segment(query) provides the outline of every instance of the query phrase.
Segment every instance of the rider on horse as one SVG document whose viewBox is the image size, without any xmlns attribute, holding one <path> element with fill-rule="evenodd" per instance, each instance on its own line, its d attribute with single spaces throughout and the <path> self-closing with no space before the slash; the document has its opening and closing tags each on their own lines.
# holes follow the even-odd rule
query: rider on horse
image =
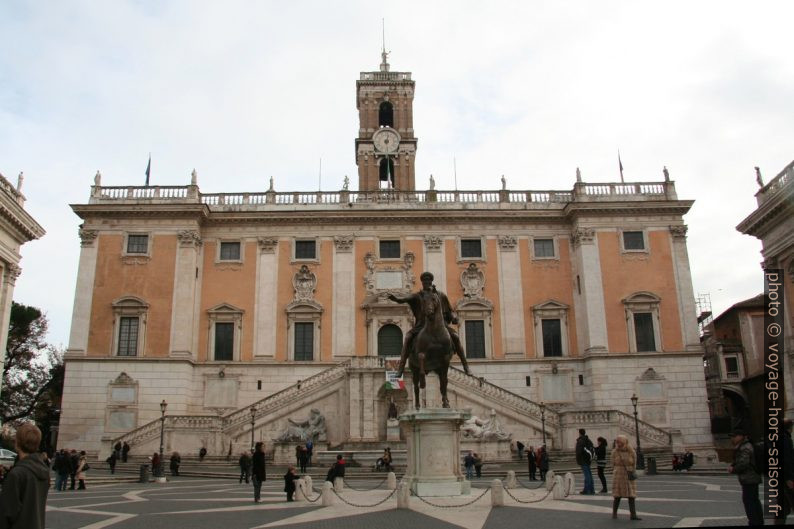
<svg viewBox="0 0 794 529">
<path fill-rule="evenodd" d="M 446 295 L 442 292 L 437 290 L 433 284 L 434 275 L 429 272 L 423 272 L 420 276 L 422 290 L 406 296 L 400 296 L 389 293 L 388 298 L 398 303 L 407 303 L 411 309 L 415 322 L 413 327 L 406 334 L 401 353 L 401 357 L 398 369 L 398 376 L 402 376 L 405 368 L 406 362 L 410 353 L 413 348 L 416 337 L 425 325 L 425 318 L 422 308 L 422 295 L 437 294 L 441 302 L 444 320 L 452 342 L 454 351 L 459 357 L 465 372 L 470 375 L 468 366 L 460 340 L 456 331 L 451 328 L 449 324 L 458 324 L 458 319 L 452 311 L 451 305 Z"/>
</svg>

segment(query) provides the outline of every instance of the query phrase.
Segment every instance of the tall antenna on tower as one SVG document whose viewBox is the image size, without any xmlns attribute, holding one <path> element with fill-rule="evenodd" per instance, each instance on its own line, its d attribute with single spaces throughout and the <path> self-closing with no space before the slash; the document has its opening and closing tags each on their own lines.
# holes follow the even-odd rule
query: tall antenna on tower
<svg viewBox="0 0 794 529">
<path fill-rule="evenodd" d="M 385 18 L 382 18 L 382 52 L 385 52 Z"/>
<path fill-rule="evenodd" d="M 457 190 L 457 182 L 456 163 L 456 159 L 454 155 L 453 157 L 453 168 L 454 184 L 454 188 L 456 192 Z"/>
</svg>

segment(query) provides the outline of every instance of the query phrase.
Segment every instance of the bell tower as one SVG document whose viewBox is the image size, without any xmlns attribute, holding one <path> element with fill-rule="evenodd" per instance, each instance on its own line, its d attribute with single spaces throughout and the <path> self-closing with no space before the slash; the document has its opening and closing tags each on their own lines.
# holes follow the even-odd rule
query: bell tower
<svg viewBox="0 0 794 529">
<path fill-rule="evenodd" d="M 384 48 L 379 71 L 362 72 L 356 86 L 359 117 L 359 132 L 355 142 L 359 179 L 358 191 L 370 191 L 392 189 L 403 191 L 415 191 L 415 155 L 417 144 L 413 128 L 413 99 L 415 85 L 410 72 L 392 72 L 387 61 L 388 54 Z"/>
</svg>

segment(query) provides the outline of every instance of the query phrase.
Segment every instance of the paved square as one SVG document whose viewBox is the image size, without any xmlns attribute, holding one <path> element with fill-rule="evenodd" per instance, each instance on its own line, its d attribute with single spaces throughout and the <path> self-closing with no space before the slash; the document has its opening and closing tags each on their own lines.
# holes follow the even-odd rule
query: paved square
<svg viewBox="0 0 794 529">
<path fill-rule="evenodd" d="M 385 484 L 366 480 L 352 480 L 343 492 L 335 497 L 335 506 L 322 507 L 320 501 L 286 503 L 282 479 L 266 482 L 263 488 L 262 503 L 254 504 L 252 487 L 235 481 L 192 478 L 177 478 L 167 483 L 96 485 L 85 491 L 49 492 L 46 528 L 53 529 L 166 529 L 245 529 L 273 527 L 345 529 L 368 528 L 428 528 L 505 529 L 531 526 L 546 527 L 642 528 L 649 527 L 701 527 L 746 524 L 741 501 L 740 488 L 734 476 L 699 476 L 679 474 L 641 477 L 638 488 L 637 509 L 642 521 L 629 522 L 627 500 L 622 501 L 618 520 L 611 520 L 611 495 L 581 496 L 577 494 L 562 500 L 555 500 L 541 488 L 533 490 L 525 487 L 510 490 L 511 495 L 505 494 L 505 507 L 491 507 L 490 481 L 475 481 L 471 496 L 446 499 L 411 499 L 411 510 L 396 509 L 396 495 L 383 502 L 390 493 Z M 318 491 L 310 499 L 320 497 Z M 354 507 L 345 502 L 365 506 Z M 315 482 L 316 489 L 323 484 Z"/>
</svg>

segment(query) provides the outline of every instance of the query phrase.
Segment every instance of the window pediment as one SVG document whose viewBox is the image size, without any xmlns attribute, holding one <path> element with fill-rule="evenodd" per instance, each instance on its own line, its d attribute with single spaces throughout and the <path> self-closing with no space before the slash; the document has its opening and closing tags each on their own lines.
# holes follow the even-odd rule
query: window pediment
<svg viewBox="0 0 794 529">
<path fill-rule="evenodd" d="M 622 302 L 627 305 L 634 304 L 644 304 L 659 303 L 661 300 L 661 298 L 654 294 L 650 292 L 646 291 L 640 291 L 632 294 L 623 299 Z"/>
<path fill-rule="evenodd" d="M 553 299 L 547 301 L 540 304 L 534 305 L 532 308 L 533 311 L 566 311 L 569 309 L 569 305 L 560 302 Z"/>
<path fill-rule="evenodd" d="M 322 306 L 315 301 L 311 300 L 300 300 L 298 301 L 294 301 L 286 306 L 286 312 L 291 314 L 298 313 L 322 313 L 324 310 Z"/>
<path fill-rule="evenodd" d="M 230 304 L 222 303 L 207 310 L 207 313 L 214 315 L 231 315 L 244 314 L 245 311 Z"/>
<path fill-rule="evenodd" d="M 134 296 L 125 296 L 118 298 L 112 302 L 112 307 L 115 309 L 144 309 L 144 310 L 149 308 L 149 304 L 142 299 L 138 297 Z"/>
</svg>

